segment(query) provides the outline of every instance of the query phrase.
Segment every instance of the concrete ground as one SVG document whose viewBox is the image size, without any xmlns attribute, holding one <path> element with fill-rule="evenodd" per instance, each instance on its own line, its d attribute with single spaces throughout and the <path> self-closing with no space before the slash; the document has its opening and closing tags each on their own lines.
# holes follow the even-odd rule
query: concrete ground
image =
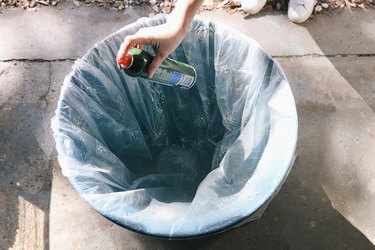
<svg viewBox="0 0 375 250">
<path fill-rule="evenodd" d="M 263 12 L 253 17 L 245 17 L 240 14 L 231 15 L 221 12 L 204 12 L 202 16 L 224 23 L 255 39 L 280 62 L 288 78 L 296 100 L 299 117 L 299 139 L 296 160 L 291 172 L 280 192 L 266 210 L 261 219 L 221 234 L 194 240 L 169 241 L 136 234 L 120 227 L 103 218 L 81 199 L 60 171 L 49 121 L 54 113 L 63 78 L 68 74 L 75 59 L 80 57 L 97 42 L 121 27 L 132 22 L 141 16 L 147 16 L 150 11 L 143 9 L 129 9 L 124 12 L 113 11 L 83 6 L 77 7 L 71 2 L 63 2 L 56 7 L 44 7 L 35 12 L 11 9 L 0 16 L 0 249 L 223 249 L 374 249 L 375 235 L 375 10 L 346 11 L 332 16 L 320 15 L 299 26 L 289 22 L 286 15 Z"/>
</svg>

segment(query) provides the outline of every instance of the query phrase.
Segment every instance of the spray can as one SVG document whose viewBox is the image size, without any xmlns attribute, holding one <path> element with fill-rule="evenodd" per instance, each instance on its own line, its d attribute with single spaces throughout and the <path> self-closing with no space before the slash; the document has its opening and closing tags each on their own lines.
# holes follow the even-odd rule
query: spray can
<svg viewBox="0 0 375 250">
<path fill-rule="evenodd" d="M 188 89 L 192 87 L 195 83 L 197 77 L 195 69 L 191 66 L 187 64 L 168 58 L 167 57 L 156 71 L 153 76 L 150 80 L 158 83 L 170 86 L 176 86 L 181 88 Z M 140 77 L 148 79 L 147 70 L 153 59 L 152 55 L 146 51 L 139 48 L 131 48 L 124 57 L 117 61 L 121 67 L 123 67 L 126 74 L 133 77 Z"/>
</svg>

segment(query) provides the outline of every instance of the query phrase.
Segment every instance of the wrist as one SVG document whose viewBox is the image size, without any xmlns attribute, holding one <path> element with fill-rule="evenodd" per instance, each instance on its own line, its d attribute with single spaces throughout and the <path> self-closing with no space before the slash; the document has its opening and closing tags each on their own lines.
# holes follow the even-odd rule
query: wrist
<svg viewBox="0 0 375 250">
<path fill-rule="evenodd" d="M 180 13 L 182 12 L 177 9 L 175 9 L 168 15 L 166 23 L 177 33 L 183 33 L 184 35 L 186 34 L 189 27 L 190 23 L 184 16 L 184 13 Z"/>
<path fill-rule="evenodd" d="M 203 1 L 204 0 L 178 0 L 176 5 L 174 9 L 168 17 L 167 22 L 171 23 L 171 25 L 173 25 L 183 31 L 184 34 L 186 34 L 192 20 L 199 9 Z"/>
</svg>

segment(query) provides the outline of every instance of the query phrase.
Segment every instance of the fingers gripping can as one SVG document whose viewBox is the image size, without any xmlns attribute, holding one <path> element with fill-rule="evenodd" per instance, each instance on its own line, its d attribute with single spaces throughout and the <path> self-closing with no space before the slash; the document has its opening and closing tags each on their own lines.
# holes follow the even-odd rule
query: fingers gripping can
<svg viewBox="0 0 375 250">
<path fill-rule="evenodd" d="M 150 80 L 158 83 L 170 86 L 176 86 L 182 88 L 189 89 L 195 84 L 197 76 L 195 69 L 191 66 L 187 64 L 168 58 L 167 57 L 156 71 L 153 76 Z M 131 48 L 124 57 L 117 61 L 123 67 L 126 74 L 133 77 L 140 77 L 148 79 L 147 74 L 147 70 L 153 59 L 152 55 L 146 51 L 138 48 Z"/>
</svg>

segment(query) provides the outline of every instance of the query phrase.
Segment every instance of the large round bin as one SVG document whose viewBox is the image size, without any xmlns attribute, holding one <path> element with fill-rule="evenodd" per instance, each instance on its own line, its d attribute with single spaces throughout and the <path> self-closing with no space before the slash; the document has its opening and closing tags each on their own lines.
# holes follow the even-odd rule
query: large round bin
<svg viewBox="0 0 375 250">
<path fill-rule="evenodd" d="M 170 57 L 194 66 L 198 76 L 196 84 L 189 90 L 156 84 L 145 79 L 131 78 L 117 68 L 115 57 L 119 47 L 126 35 L 133 34 L 142 27 L 159 25 L 165 22 L 167 16 L 159 15 L 152 18 L 143 18 L 111 35 L 97 44 L 81 59 L 76 61 L 71 72 L 65 79 L 52 126 L 62 172 L 69 180 L 81 197 L 106 218 L 128 229 L 149 235 L 172 238 L 189 238 L 215 233 L 257 218 L 276 194 L 291 168 L 295 155 L 298 125 L 294 99 L 288 83 L 279 65 L 253 40 L 225 26 L 204 20 L 198 17 L 194 19 L 184 40 Z"/>
</svg>

